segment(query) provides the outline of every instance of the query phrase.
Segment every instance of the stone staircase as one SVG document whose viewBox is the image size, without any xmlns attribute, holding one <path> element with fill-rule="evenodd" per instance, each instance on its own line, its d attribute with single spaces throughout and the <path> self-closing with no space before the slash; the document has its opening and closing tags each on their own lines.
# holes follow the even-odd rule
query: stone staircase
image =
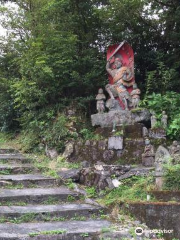
<svg viewBox="0 0 180 240">
<path fill-rule="evenodd" d="M 46 177 L 39 173 L 33 165 L 33 161 L 25 157 L 21 154 L 13 149 L 5 150 L 1 149 L 0 152 L 0 240 L 23 240 L 31 239 L 36 240 L 55 240 L 59 239 L 66 240 L 79 240 L 84 239 L 88 240 L 93 239 L 105 239 L 100 237 L 102 229 L 109 228 L 111 224 L 110 222 L 101 219 L 101 215 L 104 210 L 101 206 L 84 203 L 84 196 L 78 192 L 73 191 L 64 186 L 61 181 L 51 177 Z"/>
</svg>

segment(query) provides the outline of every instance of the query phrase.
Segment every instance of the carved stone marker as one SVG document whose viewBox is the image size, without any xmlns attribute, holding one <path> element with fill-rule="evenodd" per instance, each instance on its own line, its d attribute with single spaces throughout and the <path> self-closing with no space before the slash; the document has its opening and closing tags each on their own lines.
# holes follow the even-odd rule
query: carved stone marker
<svg viewBox="0 0 180 240">
<path fill-rule="evenodd" d="M 162 146 L 159 146 L 156 152 L 155 157 L 155 171 L 156 183 L 156 187 L 158 190 L 162 190 L 164 180 L 163 177 L 164 173 L 163 164 L 167 163 L 170 159 L 171 158 L 170 154 L 168 150 Z"/>
<path fill-rule="evenodd" d="M 163 128 L 166 129 L 167 127 L 167 122 L 168 116 L 167 116 L 165 111 L 163 111 L 162 114 L 161 123 Z"/>
<path fill-rule="evenodd" d="M 108 142 L 108 149 L 111 150 L 122 150 L 123 148 L 123 138 L 118 136 L 113 136 L 115 137 L 109 137 Z"/>
<path fill-rule="evenodd" d="M 159 128 L 155 129 L 155 128 L 152 129 L 153 128 L 149 129 L 149 136 L 150 138 L 159 139 L 166 139 L 166 132 L 164 128 Z"/>
<path fill-rule="evenodd" d="M 154 153 L 154 149 L 152 145 L 151 144 L 149 139 L 146 139 L 145 142 L 145 146 L 144 153 L 142 155 L 142 164 L 147 167 L 149 167 L 154 166 L 154 158 L 155 154 Z"/>
</svg>

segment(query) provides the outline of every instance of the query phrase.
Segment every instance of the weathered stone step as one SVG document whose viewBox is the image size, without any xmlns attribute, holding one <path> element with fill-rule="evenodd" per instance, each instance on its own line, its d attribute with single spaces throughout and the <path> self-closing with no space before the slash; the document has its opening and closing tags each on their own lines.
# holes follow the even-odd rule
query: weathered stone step
<svg viewBox="0 0 180 240">
<path fill-rule="evenodd" d="M 0 154 L 0 163 L 8 163 L 6 162 L 11 163 L 28 163 L 32 162 L 32 160 L 19 153 L 14 153 L 16 154 Z"/>
<path fill-rule="evenodd" d="M 102 229 L 110 227 L 110 222 L 109 222 L 105 220 L 90 220 L 88 221 L 70 221 L 46 223 L 34 223 L 12 224 L 0 224 L 0 240 L 13 240 L 32 239 L 31 235 L 32 237 L 34 234 L 33 240 L 37 239 L 40 240 L 82 240 L 86 238 L 84 237 L 88 237 L 88 239 L 93 239 L 95 240 L 100 238 L 98 236 L 100 232 L 101 234 Z M 59 234 L 58 235 L 50 234 L 50 231 L 55 233 L 55 231 L 59 232 Z M 44 234 L 41 233 L 43 232 L 49 232 L 49 234 L 48 235 Z M 35 236 L 35 233 L 39 234 L 37 235 L 39 236 Z"/>
<path fill-rule="evenodd" d="M 0 154 L 12 154 L 10 153 L 16 154 L 14 153 L 19 153 L 19 151 L 15 149 L 0 149 Z"/>
<path fill-rule="evenodd" d="M 0 164 L 0 175 L 3 174 L 5 175 L 15 173 L 13 174 L 25 173 L 34 171 L 38 171 L 37 170 L 33 165 L 29 164 Z"/>
<path fill-rule="evenodd" d="M 25 187 L 31 186 L 33 183 L 33 185 L 42 186 L 52 186 L 56 184 L 56 185 L 58 184 L 58 180 L 54 178 L 44 176 L 41 174 L 20 174 L 16 175 L 0 175 L 0 184 L 2 181 L 4 186 L 4 182 L 11 184 L 15 186 L 16 185 L 21 184 Z"/>
<path fill-rule="evenodd" d="M 36 188 L 16 189 L 1 189 L 0 192 L 0 204 L 3 205 L 7 205 L 6 202 L 15 203 L 18 205 L 18 202 L 31 203 L 40 203 L 49 202 L 50 205 L 54 201 L 73 201 L 77 199 L 79 199 L 80 195 L 76 192 L 72 191 L 65 187 L 59 187 L 57 188 Z"/>
<path fill-rule="evenodd" d="M 30 217 L 30 221 L 34 220 L 43 221 L 48 221 L 53 220 L 53 217 L 56 221 L 58 220 L 54 218 L 61 218 L 65 220 L 69 219 L 74 218 L 74 220 L 83 220 L 82 217 L 88 218 L 92 216 L 101 215 L 99 214 L 103 212 L 103 208 L 99 206 L 100 207 L 88 204 L 74 204 L 70 203 L 72 204 L 51 205 L 37 205 L 15 206 L 2 206 L 0 207 L 0 211 L 1 221 L 4 216 L 4 222 L 9 221 L 9 219 L 13 220 L 14 219 L 17 221 L 19 217 L 20 222 L 25 222 L 29 221 L 28 216 Z"/>
</svg>

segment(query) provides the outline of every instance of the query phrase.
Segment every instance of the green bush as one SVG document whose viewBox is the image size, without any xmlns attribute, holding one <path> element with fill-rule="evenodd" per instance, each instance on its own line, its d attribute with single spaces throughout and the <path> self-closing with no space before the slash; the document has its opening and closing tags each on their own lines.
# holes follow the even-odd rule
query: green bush
<svg viewBox="0 0 180 240">
<path fill-rule="evenodd" d="M 165 165 L 165 174 L 164 178 L 165 182 L 164 185 L 164 189 L 169 190 L 180 190 L 180 164 L 176 164 L 178 165 Z"/>
<path fill-rule="evenodd" d="M 163 95 L 159 93 L 157 94 L 154 93 L 150 95 L 148 95 L 142 100 L 140 105 L 143 107 L 145 107 L 155 112 L 158 119 L 160 120 L 162 115 L 162 111 L 166 111 L 166 113 L 168 116 L 168 124 L 167 133 L 170 138 L 179 140 L 180 138 L 180 94 L 175 92 L 167 92 Z"/>
</svg>

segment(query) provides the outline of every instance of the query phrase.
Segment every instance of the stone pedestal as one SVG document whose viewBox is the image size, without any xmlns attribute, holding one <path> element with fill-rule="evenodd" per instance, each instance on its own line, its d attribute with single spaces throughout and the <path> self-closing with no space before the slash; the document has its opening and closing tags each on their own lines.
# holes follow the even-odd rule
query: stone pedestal
<svg viewBox="0 0 180 240">
<path fill-rule="evenodd" d="M 110 111 L 107 113 L 97 114 L 91 115 L 91 118 L 92 126 L 100 126 L 104 128 L 105 127 L 112 127 L 115 122 L 116 124 L 116 126 L 128 125 L 132 125 L 135 123 L 146 122 L 150 121 L 150 112 L 146 109 L 141 109 L 143 110 L 134 111 L 136 110 L 131 111 L 127 110 L 111 111 Z"/>
<path fill-rule="evenodd" d="M 147 166 L 145 167 L 150 167 L 154 166 L 155 159 L 154 156 L 146 156 L 142 155 L 142 165 Z"/>
<path fill-rule="evenodd" d="M 163 185 L 164 181 L 163 177 L 161 176 L 157 176 L 156 179 L 156 189 L 158 190 L 162 190 Z"/>
</svg>

